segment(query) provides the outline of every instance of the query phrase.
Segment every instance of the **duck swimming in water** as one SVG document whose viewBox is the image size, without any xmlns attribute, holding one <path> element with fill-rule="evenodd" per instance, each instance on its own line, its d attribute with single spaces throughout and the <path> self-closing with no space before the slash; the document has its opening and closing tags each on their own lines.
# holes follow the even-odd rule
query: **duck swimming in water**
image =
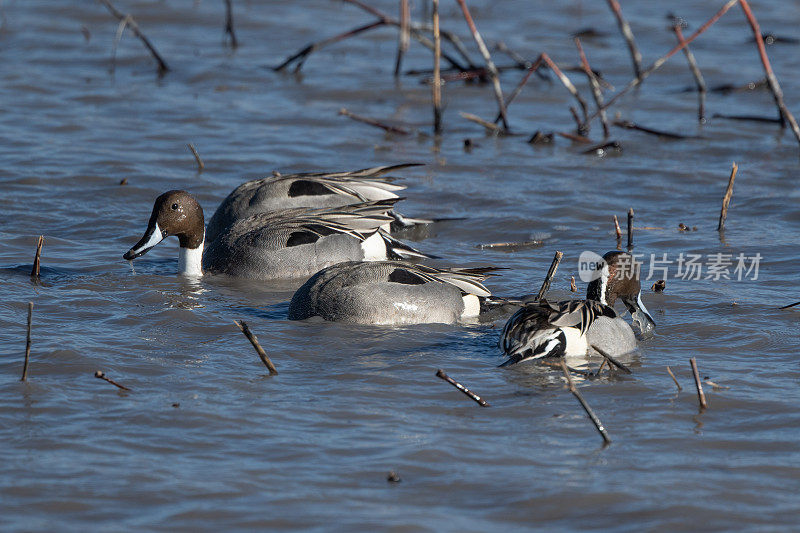
<svg viewBox="0 0 800 533">
<path fill-rule="evenodd" d="M 604 255 L 598 277 L 588 284 L 586 299 L 555 302 L 540 300 L 527 303 L 508 320 L 501 335 L 501 347 L 509 359 L 499 366 L 507 366 L 533 359 L 566 356 L 585 356 L 592 344 L 613 356 L 631 352 L 636 348 L 636 337 L 630 325 L 617 315 L 613 307 L 617 299 L 621 300 L 631 313 L 634 322 L 643 334 L 650 334 L 656 325 L 642 302 L 638 265 L 630 254 L 613 250 Z"/>
</svg>

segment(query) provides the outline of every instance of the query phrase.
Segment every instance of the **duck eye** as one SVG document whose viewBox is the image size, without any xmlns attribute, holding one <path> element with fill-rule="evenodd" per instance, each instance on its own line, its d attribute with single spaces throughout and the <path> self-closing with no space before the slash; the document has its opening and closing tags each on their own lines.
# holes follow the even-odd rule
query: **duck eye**
<svg viewBox="0 0 800 533">
<path fill-rule="evenodd" d="M 174 203 L 171 205 L 171 209 L 173 210 L 177 210 L 178 208 L 178 203 Z"/>
</svg>

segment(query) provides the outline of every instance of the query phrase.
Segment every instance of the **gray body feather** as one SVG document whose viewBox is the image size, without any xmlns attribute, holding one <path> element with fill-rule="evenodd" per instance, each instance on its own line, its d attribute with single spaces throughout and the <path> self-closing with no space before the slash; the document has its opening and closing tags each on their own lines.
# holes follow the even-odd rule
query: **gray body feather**
<svg viewBox="0 0 800 533">
<path fill-rule="evenodd" d="M 292 299 L 289 310 L 289 319 L 297 320 L 319 315 L 326 320 L 374 324 L 452 323 L 459 321 L 464 310 L 463 294 L 471 294 L 481 297 L 490 296 L 489 292 L 481 283 L 490 269 L 439 269 L 397 261 L 378 261 L 374 262 L 350 262 L 338 264 L 317 273 L 298 290 Z"/>
</svg>

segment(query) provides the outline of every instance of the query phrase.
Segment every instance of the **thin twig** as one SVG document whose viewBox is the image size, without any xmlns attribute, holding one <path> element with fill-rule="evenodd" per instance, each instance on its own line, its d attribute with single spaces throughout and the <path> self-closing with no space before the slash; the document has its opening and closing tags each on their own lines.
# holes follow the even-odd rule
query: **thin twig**
<svg viewBox="0 0 800 533">
<path fill-rule="evenodd" d="M 439 135 L 442 129 L 441 118 L 441 88 L 442 84 L 440 68 L 441 46 L 441 38 L 439 28 L 439 0 L 432 0 L 432 16 L 434 44 L 434 61 L 432 91 L 432 98 L 434 117 L 434 134 Z"/>
<path fill-rule="evenodd" d="M 238 48 L 238 41 L 235 34 L 234 29 L 232 6 L 232 0 L 225 0 L 226 9 L 226 13 L 225 34 L 230 37 L 230 43 L 232 48 L 234 49 Z"/>
<path fill-rule="evenodd" d="M 234 322 L 251 343 L 255 349 L 262 361 L 268 369 L 271 376 L 279 373 L 272 362 L 260 344 L 256 336 L 251 331 L 246 323 L 242 320 L 238 321 L 234 320 Z"/>
<path fill-rule="evenodd" d="M 634 73 L 637 78 L 641 76 L 641 66 L 642 56 L 635 42 L 633 33 L 629 24 L 622 14 L 620 4 L 615 0 L 607 0 L 609 6 L 612 10 L 617 20 L 618 25 L 623 36 L 626 41 L 632 60 L 634 69 Z"/>
<path fill-rule="evenodd" d="M 30 276 L 32 281 L 36 282 L 35 283 L 40 281 L 40 261 L 41 253 L 44 241 L 43 235 L 40 235 L 37 240 L 36 250 L 31 272 Z"/>
<path fill-rule="evenodd" d="M 686 57 L 697 86 L 699 102 L 698 113 L 698 121 L 702 124 L 706 122 L 705 113 L 705 101 L 707 89 L 704 79 L 693 54 L 688 46 L 685 46 L 683 50 L 685 57 Z M 676 21 L 673 25 L 673 30 L 678 40 L 679 44 L 683 44 L 685 40 L 683 35 L 680 21 Z"/>
<path fill-rule="evenodd" d="M 483 57 L 492 82 L 504 130 L 508 130 L 508 123 L 506 115 L 506 105 L 505 105 L 499 78 L 499 74 L 487 48 L 474 22 L 467 6 L 464 0 L 457 0 L 462 10 L 465 19 L 468 25 L 480 52 Z"/>
<path fill-rule="evenodd" d="M 667 371 L 673 380 L 679 392 L 682 391 L 682 387 L 679 383 L 670 367 L 671 366 L 666 366 Z"/>
<path fill-rule="evenodd" d="M 768 82 L 781 118 L 781 125 L 785 125 L 784 120 L 788 122 L 798 142 L 800 142 L 800 127 L 792 114 L 785 105 L 781 88 L 770 64 L 766 51 L 764 40 L 758 23 L 751 10 L 747 0 L 740 0 L 740 5 L 753 31 L 755 39 Z"/>
<path fill-rule="evenodd" d="M 491 132 L 494 133 L 499 134 L 503 133 L 501 127 L 494 123 L 485 120 L 473 114 L 468 113 L 464 112 L 459 112 L 461 117 L 481 125 Z"/>
<path fill-rule="evenodd" d="M 25 356 L 24 360 L 22 376 L 21 377 L 21 381 L 26 381 L 28 372 L 29 361 L 31 345 L 31 334 L 32 320 L 33 302 L 29 302 L 28 305 L 27 328 Z"/>
<path fill-rule="evenodd" d="M 347 117 L 359 122 L 383 129 L 385 131 L 405 135 L 411 133 L 408 129 L 397 126 L 388 125 L 377 120 L 359 115 L 351 112 L 345 108 L 339 110 L 339 114 Z"/>
<path fill-rule="evenodd" d="M 729 206 L 733 191 L 734 181 L 738 170 L 738 166 L 734 161 L 725 194 L 723 200 L 717 229 L 719 232 L 723 232 Z"/>
<path fill-rule="evenodd" d="M 800 305 L 800 301 L 784 306 L 783 306 L 778 309 L 785 309 L 790 308 L 795 306 Z"/>
<path fill-rule="evenodd" d="M 327 46 L 336 43 L 345 39 L 387 24 L 385 20 L 381 19 L 365 25 L 352 29 L 334 36 L 308 45 L 296 53 L 289 57 L 280 64 L 272 69 L 275 71 L 282 71 L 291 64 L 296 61 L 294 72 L 299 72 L 307 58 L 310 54 Z"/>
<path fill-rule="evenodd" d="M 97 370 L 94 375 L 96 378 L 101 379 L 123 390 L 130 391 L 131 389 L 118 383 L 115 381 L 107 377 L 104 372 Z"/>
<path fill-rule="evenodd" d="M 410 35 L 410 15 L 409 0 L 400 0 L 400 25 L 398 35 L 398 46 L 395 65 L 394 76 L 399 78 L 403 58 L 409 47 Z"/>
<path fill-rule="evenodd" d="M 455 387 L 471 399 L 480 405 L 484 407 L 491 405 L 478 395 L 471 391 L 463 385 L 450 377 L 441 369 L 438 369 L 435 375 L 440 378 L 449 383 Z"/>
<path fill-rule="evenodd" d="M 583 70 L 589 81 L 594 99 L 597 107 L 600 112 L 600 117 L 604 134 L 604 139 L 608 138 L 610 134 L 607 115 L 602 108 L 603 104 L 603 97 L 599 82 L 591 68 L 582 46 L 579 38 L 575 36 L 574 41 L 579 53 Z"/>
<path fill-rule="evenodd" d="M 619 369 L 628 374 L 632 374 L 632 372 L 629 368 L 602 349 L 592 343 L 591 347 L 596 351 L 610 363 Z"/>
<path fill-rule="evenodd" d="M 634 228 L 633 224 L 634 216 L 634 211 L 632 207 L 630 207 L 627 216 L 627 248 L 629 253 L 632 250 L 634 245 L 633 242 L 633 232 Z"/>
<path fill-rule="evenodd" d="M 607 432 L 602 423 L 584 399 L 573 383 L 569 370 L 563 358 L 560 360 L 562 370 L 567 380 L 570 392 L 576 397 L 602 437 L 606 445 L 611 443 L 611 440 Z"/>
<path fill-rule="evenodd" d="M 693 356 L 690 361 L 697 390 L 699 402 L 701 409 L 707 409 L 707 404 L 706 399 L 704 394 L 701 381 L 699 375 L 696 359 Z"/>
<path fill-rule="evenodd" d="M 97 0 L 101 3 L 108 9 L 110 13 L 114 16 L 121 22 L 126 21 L 126 25 L 130 28 L 134 35 L 138 37 L 150 52 L 158 64 L 158 73 L 163 74 L 170 70 L 166 63 L 149 40 L 147 38 L 141 31 L 138 25 L 131 15 L 125 15 L 117 10 L 109 0 Z"/>
<path fill-rule="evenodd" d="M 192 143 L 187 143 L 187 147 L 188 147 L 195 158 L 198 167 L 198 171 L 202 171 L 204 168 L 204 163 L 195 147 Z"/>
<path fill-rule="evenodd" d="M 552 280 L 552 279 L 563 256 L 563 253 L 560 251 L 556 251 L 556 252 L 545 279 L 537 295 L 537 300 L 543 300 L 546 296 L 548 290 L 549 290 Z"/>
<path fill-rule="evenodd" d="M 651 74 L 657 70 L 671 57 L 676 53 L 684 48 L 702 34 L 740 0 L 728 0 L 722 8 L 696 31 L 689 37 L 658 59 L 647 68 L 641 72 L 639 76 L 635 77 L 622 89 L 606 102 L 603 108 L 607 109 L 618 101 L 621 97 L 640 84 Z M 599 111 L 593 114 L 591 118 L 599 114 Z"/>
<path fill-rule="evenodd" d="M 618 127 L 640 131 L 649 134 L 664 138 L 673 139 L 694 139 L 701 138 L 698 136 L 680 134 L 651 128 L 639 125 L 633 122 L 626 120 L 618 119 L 613 121 L 613 124 Z"/>
<path fill-rule="evenodd" d="M 616 238 L 618 242 L 621 240 L 622 234 L 617 215 L 613 215 L 613 219 L 614 221 Z"/>
</svg>

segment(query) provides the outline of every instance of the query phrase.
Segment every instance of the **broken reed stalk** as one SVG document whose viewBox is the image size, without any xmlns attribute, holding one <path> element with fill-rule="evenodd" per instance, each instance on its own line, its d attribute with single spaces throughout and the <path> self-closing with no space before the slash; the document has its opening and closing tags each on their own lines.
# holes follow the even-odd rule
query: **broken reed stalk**
<svg viewBox="0 0 800 533">
<path fill-rule="evenodd" d="M 134 35 L 140 39 L 156 61 L 158 65 L 158 73 L 161 75 L 170 70 L 167 64 L 146 36 L 141 31 L 138 25 L 131 15 L 126 15 L 118 11 L 109 0 L 97 0 L 101 3 L 108 9 L 110 13 L 118 19 L 122 24 L 123 22 L 130 28 Z"/>
<path fill-rule="evenodd" d="M 345 39 L 387 24 L 385 20 L 382 19 L 353 29 L 308 45 L 296 53 L 289 57 L 279 65 L 273 68 L 274 71 L 282 71 L 291 64 L 296 61 L 294 72 L 299 72 L 309 55 L 314 52 L 332 44 L 336 43 Z"/>
<path fill-rule="evenodd" d="M 635 77 L 640 77 L 642 72 L 641 68 L 642 56 L 635 42 L 633 33 L 629 24 L 622 14 L 620 4 L 615 0 L 607 0 L 608 4 L 615 16 L 620 30 L 627 44 L 632 60 L 634 69 Z"/>
<path fill-rule="evenodd" d="M 26 381 L 28 372 L 29 361 L 31 345 L 31 334 L 32 320 L 33 302 L 28 302 L 28 308 L 27 325 L 26 344 L 25 355 L 21 380 L 19 381 Z"/>
<path fill-rule="evenodd" d="M 276 368 L 260 344 L 256 336 L 252 333 L 247 324 L 247 323 L 242 320 L 238 321 L 234 320 L 234 322 L 251 343 L 255 349 L 262 361 L 268 369 L 270 375 L 275 375 L 279 373 Z"/>
<path fill-rule="evenodd" d="M 697 390 L 699 402 L 701 409 L 707 409 L 707 404 L 706 399 L 702 388 L 702 384 L 699 375 L 696 359 L 693 356 L 690 361 Z"/>
<path fill-rule="evenodd" d="M 234 49 L 238 48 L 238 41 L 235 34 L 234 29 L 232 7 L 232 0 L 225 0 L 226 12 L 225 34 L 229 36 L 230 40 L 231 47 Z"/>
<path fill-rule="evenodd" d="M 478 395 L 471 391 L 463 385 L 450 377 L 441 369 L 438 369 L 435 375 L 445 381 L 449 383 L 455 387 L 471 399 L 485 408 L 491 405 Z"/>
<path fill-rule="evenodd" d="M 634 212 L 633 208 L 629 208 L 627 216 L 627 248 L 629 252 L 633 249 L 633 233 L 634 227 L 633 229 Z"/>
<path fill-rule="evenodd" d="M 733 191 L 734 181 L 738 170 L 738 166 L 734 161 L 732 168 L 727 188 L 723 199 L 722 206 L 717 229 L 719 232 L 723 232 L 729 206 Z"/>
<path fill-rule="evenodd" d="M 96 378 L 101 379 L 123 390 L 130 391 L 131 389 L 125 386 L 120 384 L 113 380 L 107 377 L 104 372 L 100 371 L 96 371 L 94 375 Z"/>
<path fill-rule="evenodd" d="M 800 127 L 794 117 L 785 105 L 783 98 L 783 94 L 777 79 L 771 67 L 766 51 L 764 40 L 758 23 L 751 10 L 747 0 L 739 0 L 740 5 L 753 31 L 761 60 L 767 78 L 768 84 L 773 95 L 779 114 L 781 121 L 781 125 L 785 127 L 785 122 L 788 122 L 798 142 L 800 142 Z"/>
<path fill-rule="evenodd" d="M 506 101 L 506 109 L 520 92 L 527 82 L 531 75 L 539 69 L 543 63 L 557 76 L 559 80 L 576 100 L 582 109 L 583 119 L 583 124 L 588 124 L 589 121 L 587 104 L 569 78 L 565 75 L 554 61 L 546 53 L 542 53 L 527 71 L 520 82 Z M 497 122 L 502 118 L 498 113 L 495 122 Z"/>
<path fill-rule="evenodd" d="M 635 77 L 623 88 L 604 104 L 603 108 L 607 109 L 618 101 L 623 95 L 628 93 L 632 89 L 640 84 L 651 74 L 657 70 L 671 57 L 676 53 L 684 48 L 702 34 L 740 0 L 728 0 L 724 6 L 690 36 L 681 43 L 680 43 L 641 72 L 639 76 Z M 598 110 L 589 118 L 593 118 L 599 114 Z"/>
<path fill-rule="evenodd" d="M 563 358 L 561 358 L 560 364 L 568 383 L 568 387 L 571 393 L 576 397 L 602 437 L 606 445 L 610 444 L 611 440 L 607 432 L 602 423 L 584 399 L 573 383 L 569 370 Z"/>
<path fill-rule="evenodd" d="M 399 27 L 401 22 L 391 17 L 377 9 L 358 0 L 342 0 L 345 2 L 353 5 L 379 18 L 384 24 L 392 26 Z M 410 26 L 410 35 L 421 44 L 433 52 L 434 46 L 433 42 L 421 33 L 426 30 L 425 26 L 411 23 Z M 464 67 L 459 61 L 448 54 L 442 52 L 441 57 L 447 61 L 455 69 L 462 71 L 469 70 L 472 66 L 471 62 L 465 55 L 468 65 Z M 463 46 L 458 39 L 452 34 L 448 32 L 441 32 L 442 36 L 451 41 L 455 48 L 462 54 Z"/>
<path fill-rule="evenodd" d="M 673 380 L 679 392 L 682 391 L 682 387 L 679 383 L 670 367 L 671 366 L 666 366 L 667 371 Z"/>
<path fill-rule="evenodd" d="M 617 215 L 614 215 L 613 218 L 614 221 L 616 238 L 618 242 L 621 241 L 622 233 L 619 223 Z"/>
<path fill-rule="evenodd" d="M 698 113 L 698 120 L 701 124 L 706 122 L 705 113 L 705 101 L 707 89 L 704 79 L 697 64 L 696 59 L 687 44 L 683 49 L 684 54 L 687 59 L 689 66 L 695 80 L 697 86 L 699 102 Z M 684 44 L 685 39 L 682 32 L 680 21 L 676 21 L 673 26 L 673 30 L 678 40 L 679 44 Z"/>
<path fill-rule="evenodd" d="M 503 131 L 501 127 L 494 123 L 485 120 L 481 118 L 476 115 L 464 112 L 458 112 L 461 117 L 481 125 L 489 131 L 496 134 L 501 134 Z"/>
<path fill-rule="evenodd" d="M 606 360 L 611 364 L 617 368 L 628 374 L 632 374 L 632 372 L 629 368 L 602 349 L 592 343 L 591 347 L 596 351 Z"/>
<path fill-rule="evenodd" d="M 506 107 L 499 78 L 499 73 L 479 32 L 466 5 L 465 0 L 457 0 L 462 10 L 464 17 L 481 54 L 483 57 L 493 85 L 495 95 L 498 105 L 500 118 L 502 122 L 504 130 L 509 130 L 506 113 Z"/>
<path fill-rule="evenodd" d="M 575 36 L 574 41 L 579 53 L 583 70 L 589 81 L 597 108 L 599 112 L 604 134 L 604 139 L 608 138 L 610 134 L 610 130 L 606 113 L 602 108 L 603 102 L 602 92 L 597 78 L 591 68 L 582 46 L 579 38 Z"/>
<path fill-rule="evenodd" d="M 409 47 L 410 35 L 410 15 L 409 0 L 400 0 L 400 23 L 398 35 L 398 46 L 395 65 L 394 74 L 395 77 L 399 77 L 403 58 Z"/>
<path fill-rule="evenodd" d="M 790 304 L 780 307 L 779 309 L 787 309 L 796 306 L 800 305 L 800 302 L 797 302 Z"/>
<path fill-rule="evenodd" d="M 345 108 L 339 110 L 339 114 L 347 117 L 359 122 L 383 129 L 385 131 L 405 135 L 411 133 L 408 129 L 397 126 L 388 125 L 377 120 L 359 115 L 351 112 Z"/>
<path fill-rule="evenodd" d="M 563 252 L 557 251 L 556 252 L 545 279 L 537 295 L 537 300 L 542 300 L 545 298 L 546 294 L 550 287 L 551 283 L 556 271 L 559 264 L 563 256 Z"/>
<path fill-rule="evenodd" d="M 442 127 L 441 122 L 441 88 L 442 82 L 440 68 L 441 44 L 441 39 L 439 27 L 439 0 L 432 0 L 432 16 L 434 44 L 434 62 L 433 71 L 432 98 L 434 117 L 434 134 L 437 135 L 441 134 Z"/>
<path fill-rule="evenodd" d="M 30 276 L 32 281 L 36 282 L 40 281 L 40 261 L 41 253 L 44 241 L 43 235 L 40 235 L 37 240 L 36 250 L 31 272 Z"/>
<path fill-rule="evenodd" d="M 192 143 L 187 143 L 187 147 L 189 148 L 195 159 L 198 167 L 198 171 L 202 171 L 204 168 L 204 163 L 195 147 Z"/>
</svg>

